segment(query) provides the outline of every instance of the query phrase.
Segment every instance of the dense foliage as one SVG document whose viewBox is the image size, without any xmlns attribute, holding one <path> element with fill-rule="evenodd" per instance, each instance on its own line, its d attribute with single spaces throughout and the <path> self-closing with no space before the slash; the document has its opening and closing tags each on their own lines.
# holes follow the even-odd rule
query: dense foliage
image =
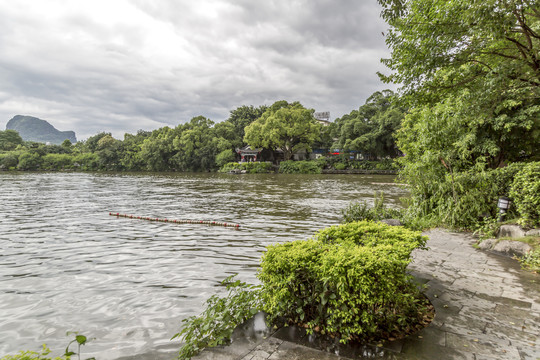
<svg viewBox="0 0 540 360">
<path fill-rule="evenodd" d="M 412 196 L 409 216 L 428 217 L 434 222 L 455 226 L 473 227 L 483 215 L 494 216 L 496 209 L 496 195 L 507 195 L 496 178 L 504 173 L 496 171 L 510 163 L 525 162 L 537 159 L 540 155 L 540 9 L 537 1 L 513 0 L 473 2 L 418 0 L 378 0 L 384 7 L 383 15 L 391 27 L 386 39 L 391 51 L 391 57 L 383 62 L 394 72 L 387 76 L 381 75 L 383 80 L 401 84 L 403 96 L 400 101 L 410 109 L 397 133 L 398 146 L 403 153 L 401 179 L 409 184 Z M 510 183 L 514 177 L 505 177 Z"/>
<path fill-rule="evenodd" d="M 520 260 L 521 263 L 524 268 L 537 273 L 540 274 L 540 247 L 539 247 L 534 250 L 529 252 L 523 256 Z"/>
<path fill-rule="evenodd" d="M 510 193 L 518 212 L 520 216 L 520 224 L 528 226 L 540 226 L 540 162 L 534 162 L 526 165 L 517 173 L 511 186 Z"/>
<path fill-rule="evenodd" d="M 313 117 L 314 110 L 307 109 L 298 102 L 290 103 L 286 101 L 278 101 L 271 106 L 263 113 L 261 117 L 246 127 L 244 141 L 248 144 L 255 148 L 279 149 L 283 152 L 285 160 L 290 160 L 294 152 L 304 150 L 310 153 L 312 144 L 316 141 L 320 139 L 320 126 Z"/>
<path fill-rule="evenodd" d="M 399 227 L 391 227 L 385 224 L 366 222 L 355 222 L 344 225 L 335 226 L 322 230 L 312 239 L 269 246 L 262 259 L 259 277 L 263 284 L 264 308 L 272 320 L 282 316 L 297 324 L 304 324 L 308 330 L 336 336 L 344 343 L 354 339 L 368 339 L 390 333 L 418 322 L 422 313 L 423 305 L 419 291 L 405 271 L 413 249 L 424 247 L 426 239 L 421 234 Z"/>
<path fill-rule="evenodd" d="M 365 104 L 357 110 L 353 110 L 351 113 L 340 118 L 336 119 L 333 132 L 337 140 L 333 145 L 333 148 L 340 149 L 344 151 L 355 151 L 360 153 L 365 159 L 373 159 L 399 156 L 401 154 L 397 147 L 394 137 L 394 133 L 400 128 L 405 111 L 402 107 L 398 105 L 393 92 L 389 90 L 381 92 L 376 92 L 367 99 Z"/>
<path fill-rule="evenodd" d="M 23 144 L 23 140 L 16 130 L 6 130 L 4 131 L 0 131 L 0 150 L 5 151 L 13 150 L 19 145 Z"/>
<path fill-rule="evenodd" d="M 287 174 L 320 174 L 322 171 L 322 163 L 317 161 L 294 161 L 288 160 L 290 161 L 283 161 L 280 163 L 279 172 Z"/>
<path fill-rule="evenodd" d="M 371 221 L 378 221 L 386 219 L 403 219 L 403 212 L 400 210 L 386 207 L 384 203 L 384 194 L 375 192 L 373 206 L 370 207 L 366 202 L 351 202 L 346 208 L 342 210 L 343 221 L 347 223 L 366 220 Z"/>
<path fill-rule="evenodd" d="M 270 162 L 232 162 L 224 165 L 220 170 L 220 172 L 236 172 L 240 171 L 240 172 L 244 171 L 251 174 L 258 173 L 269 173 L 274 171 L 274 165 Z"/>
<path fill-rule="evenodd" d="M 0 165 L 0 169 L 39 170 L 73 170 L 94 171 L 99 170 L 126 171 L 213 171 L 227 163 L 237 159 L 235 149 L 244 145 L 243 139 L 244 127 L 262 115 L 266 108 L 262 106 L 258 108 L 243 106 L 232 111 L 229 119 L 217 124 L 210 120 L 201 116 L 195 118 L 174 128 L 164 127 L 150 132 L 141 130 L 134 134 L 125 134 L 123 140 L 116 139 L 109 133 L 102 132 L 74 145 L 67 141 L 60 145 L 48 145 L 32 142 L 23 142 L 17 132 L 12 130 L 0 131 Z"/>
</svg>

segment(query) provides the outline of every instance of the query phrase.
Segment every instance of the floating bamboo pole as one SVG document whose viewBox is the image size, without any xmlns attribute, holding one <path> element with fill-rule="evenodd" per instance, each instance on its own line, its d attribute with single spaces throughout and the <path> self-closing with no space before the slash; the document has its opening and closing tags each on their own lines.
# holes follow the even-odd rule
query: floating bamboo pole
<svg viewBox="0 0 540 360">
<path fill-rule="evenodd" d="M 164 218 L 159 218 L 145 217 L 132 215 L 124 214 L 109 212 L 110 217 L 111 216 L 121 217 L 133 219 L 152 221 L 159 222 L 166 222 L 180 224 L 201 224 L 213 226 L 219 226 L 239 228 L 241 226 L 238 224 L 212 221 L 196 220 L 175 220 Z"/>
</svg>

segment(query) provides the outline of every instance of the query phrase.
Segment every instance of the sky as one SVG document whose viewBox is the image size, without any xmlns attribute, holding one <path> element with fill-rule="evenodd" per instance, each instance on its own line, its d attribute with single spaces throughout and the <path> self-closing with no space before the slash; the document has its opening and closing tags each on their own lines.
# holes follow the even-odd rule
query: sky
<svg viewBox="0 0 540 360">
<path fill-rule="evenodd" d="M 48 121 L 60 131 L 73 130 L 80 141 L 105 130 L 121 140 L 125 133 L 136 133 L 138 129 L 151 130 L 167 126 L 174 127 L 200 114 L 218 123 L 227 119 L 231 111 L 242 105 L 270 105 L 278 100 L 299 101 L 306 107 L 321 111 L 330 111 L 331 121 L 359 108 L 373 92 L 393 87 L 380 81 L 375 72 L 389 73 L 379 60 L 390 56 L 383 34 L 388 27 L 379 16 L 381 9 L 376 0 L 108 0 L 0 0 L 0 131 L 14 115 L 34 116 Z"/>
</svg>

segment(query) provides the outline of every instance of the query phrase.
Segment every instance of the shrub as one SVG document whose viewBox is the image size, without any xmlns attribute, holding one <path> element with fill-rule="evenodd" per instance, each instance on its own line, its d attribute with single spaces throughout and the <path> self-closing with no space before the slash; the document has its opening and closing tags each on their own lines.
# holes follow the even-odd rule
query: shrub
<svg viewBox="0 0 540 360">
<path fill-rule="evenodd" d="M 509 194 L 509 188 L 517 172 L 524 167 L 526 163 L 515 163 L 502 168 L 479 171 L 471 170 L 452 174 L 448 173 L 444 176 L 424 178 L 418 175 L 410 185 L 411 196 L 408 201 L 409 205 L 404 216 L 411 223 L 424 223 L 430 226 L 443 225 L 458 228 L 478 229 L 486 217 L 496 218 L 498 213 L 497 204 L 498 198 Z M 512 217 L 512 211 L 507 215 Z"/>
<path fill-rule="evenodd" d="M 244 170 L 248 173 L 268 173 L 273 172 L 273 166 L 271 162 L 244 162 L 240 163 L 236 162 L 231 162 L 224 165 L 218 172 L 229 172 L 237 170 Z"/>
<path fill-rule="evenodd" d="M 347 207 L 341 211 L 344 222 L 349 223 L 349 222 L 365 220 L 379 221 L 385 219 L 402 219 L 402 211 L 396 209 L 386 208 L 384 204 L 384 196 L 381 191 L 379 195 L 376 191 L 374 197 L 374 205 L 371 209 L 366 202 L 361 202 L 360 203 L 354 202 L 350 203 Z"/>
<path fill-rule="evenodd" d="M 530 270 L 537 273 L 540 273 L 540 247 L 532 251 L 530 251 L 521 258 L 520 261 L 523 268 Z"/>
<path fill-rule="evenodd" d="M 290 160 L 286 161 L 283 161 L 280 163 L 279 172 L 289 174 L 320 174 L 322 171 L 322 162 L 318 161 L 295 161 Z"/>
<path fill-rule="evenodd" d="M 72 355 L 77 355 L 80 360 L 81 349 L 81 345 L 85 345 L 89 341 L 87 337 L 76 332 L 68 332 L 67 335 L 75 335 L 75 337 L 68 345 L 65 350 L 65 353 L 60 357 L 54 357 L 54 358 L 47 356 L 52 352 L 44 343 L 40 352 L 32 351 L 21 351 L 17 354 L 13 355 L 9 355 L 3 356 L 0 360 L 70 360 Z M 70 351 L 71 344 L 76 344 L 78 348 L 77 347 L 77 352 Z M 85 360 L 95 360 L 95 358 L 88 358 Z"/>
<path fill-rule="evenodd" d="M 42 161 L 42 159 L 38 153 L 30 152 L 25 152 L 19 156 L 18 165 L 18 169 L 23 170 L 35 170 L 39 169 Z"/>
<path fill-rule="evenodd" d="M 351 161 L 349 166 L 355 169 L 368 170 L 398 170 L 399 167 L 396 162 L 392 159 L 382 159 L 384 160 L 375 161 L 361 160 Z"/>
<path fill-rule="evenodd" d="M 230 149 L 226 149 L 228 150 L 224 150 L 218 154 L 217 155 L 215 161 L 217 166 L 222 167 L 226 164 L 231 162 L 234 161 L 235 157 L 236 157 L 234 152 Z"/>
<path fill-rule="evenodd" d="M 8 154 L 0 154 L 0 168 L 7 169 L 7 170 L 16 168 L 18 163 L 18 157 L 16 154 L 10 153 L 6 153 Z"/>
<path fill-rule="evenodd" d="M 420 293 L 405 271 L 412 250 L 425 245 L 426 238 L 419 233 L 402 228 L 367 222 L 357 222 L 323 229 L 313 239 L 269 246 L 261 261 L 261 268 L 258 276 L 263 285 L 264 310 L 269 313 L 270 319 L 285 317 L 293 322 L 306 325 L 309 332 L 317 330 L 324 334 L 337 335 L 344 344 L 352 339 L 366 339 L 406 327 L 412 323 L 417 322 L 421 307 Z"/>
<path fill-rule="evenodd" d="M 510 196 L 513 200 L 520 217 L 519 221 L 521 225 L 530 226 L 540 225 L 540 162 L 532 162 L 523 167 L 523 169 L 517 173 L 511 186 L 510 192 Z"/>
<path fill-rule="evenodd" d="M 61 154 L 49 153 L 42 157 L 43 162 L 42 167 L 46 170 L 60 170 L 66 168 L 71 168 L 72 164 L 72 156 L 68 154 Z"/>
<path fill-rule="evenodd" d="M 93 171 L 98 170 L 99 166 L 99 157 L 97 154 L 93 153 L 83 153 L 76 155 L 73 159 L 73 165 L 84 171 Z"/>
<path fill-rule="evenodd" d="M 347 169 L 348 165 L 347 163 L 340 162 L 335 164 L 334 163 L 334 168 L 337 170 L 343 170 Z"/>
</svg>

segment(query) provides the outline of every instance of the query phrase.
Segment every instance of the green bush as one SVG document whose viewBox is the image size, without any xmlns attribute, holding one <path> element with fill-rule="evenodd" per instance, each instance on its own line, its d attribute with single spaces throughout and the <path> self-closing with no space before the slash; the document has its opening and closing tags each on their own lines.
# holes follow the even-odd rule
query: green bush
<svg viewBox="0 0 540 360">
<path fill-rule="evenodd" d="M 240 162 L 242 163 L 234 162 L 229 162 L 223 166 L 219 171 L 225 173 L 233 171 L 240 171 L 244 170 L 248 173 L 254 174 L 255 173 L 269 173 L 273 172 L 273 166 L 271 162 Z"/>
<path fill-rule="evenodd" d="M 540 225 L 540 162 L 533 162 L 525 165 L 516 175 L 510 189 L 510 196 L 513 200 L 520 217 L 519 223 L 526 226 L 533 226 Z"/>
<path fill-rule="evenodd" d="M 500 196 L 508 196 L 510 186 L 517 172 L 524 167 L 526 163 L 514 163 L 502 168 L 485 170 L 481 171 L 471 170 L 452 174 L 448 173 L 444 176 L 427 178 L 415 177 L 415 182 L 409 187 L 411 195 L 407 202 L 409 206 L 404 216 L 409 223 L 422 223 L 431 226 L 443 225 L 456 228 L 477 229 L 482 226 L 486 217 L 496 218 L 498 215 L 497 202 Z M 513 216 L 514 212 L 509 212 L 508 217 Z"/>
<path fill-rule="evenodd" d="M 341 162 L 334 164 L 334 168 L 337 170 L 344 170 L 348 168 L 348 164 L 346 163 Z"/>
<path fill-rule="evenodd" d="M 349 223 L 349 222 L 365 220 L 378 221 L 385 219 L 402 219 L 403 215 L 403 211 L 396 209 L 386 208 L 384 204 L 384 194 L 375 192 L 374 197 L 374 206 L 370 208 L 367 203 L 363 202 L 359 203 L 355 202 L 350 203 L 346 208 L 341 210 L 344 222 Z"/>
<path fill-rule="evenodd" d="M 236 157 L 234 152 L 230 149 L 226 149 L 228 150 L 223 150 L 223 151 L 216 155 L 216 157 L 215 161 L 217 166 L 222 167 L 226 164 L 234 161 L 235 157 Z"/>
<path fill-rule="evenodd" d="M 521 258 L 520 261 L 523 268 L 533 271 L 537 273 L 540 273 L 540 248 L 536 248 L 534 251 L 530 251 Z"/>
<path fill-rule="evenodd" d="M 357 222 L 324 229 L 312 239 L 270 246 L 262 258 L 260 271 L 258 275 L 263 284 L 264 309 L 272 319 L 284 317 L 295 323 L 305 324 L 309 331 L 317 330 L 321 333 L 339 337 L 341 342 L 345 343 L 353 339 L 367 339 L 404 328 L 416 322 L 423 306 L 419 290 L 411 281 L 405 270 L 410 260 L 410 254 L 413 249 L 424 247 L 426 238 L 415 232 L 403 228 L 368 222 Z"/>
<path fill-rule="evenodd" d="M 322 162 L 318 161 L 296 161 L 291 160 L 287 161 L 283 161 L 280 163 L 279 172 L 287 174 L 320 174 L 322 171 L 322 165 L 321 167 Z"/>
<path fill-rule="evenodd" d="M 73 159 L 73 166 L 83 171 L 93 171 L 98 170 L 99 166 L 99 156 L 94 153 L 82 153 L 77 155 Z"/>
<path fill-rule="evenodd" d="M 18 164 L 18 157 L 16 154 L 12 153 L 7 153 L 3 154 L 0 154 L 0 168 L 6 169 L 7 170 L 16 168 Z"/>
<path fill-rule="evenodd" d="M 351 161 L 349 166 L 354 169 L 367 170 L 398 170 L 399 168 L 396 162 L 392 159 L 385 159 L 377 161 L 359 160 Z"/>
<path fill-rule="evenodd" d="M 42 157 L 42 168 L 45 170 L 60 170 L 73 167 L 72 166 L 73 157 L 69 154 L 63 154 L 49 153 Z"/>
<path fill-rule="evenodd" d="M 18 169 L 23 170 L 37 170 L 41 167 L 42 159 L 38 153 L 30 152 L 25 152 L 19 156 L 18 167 Z"/>
</svg>

